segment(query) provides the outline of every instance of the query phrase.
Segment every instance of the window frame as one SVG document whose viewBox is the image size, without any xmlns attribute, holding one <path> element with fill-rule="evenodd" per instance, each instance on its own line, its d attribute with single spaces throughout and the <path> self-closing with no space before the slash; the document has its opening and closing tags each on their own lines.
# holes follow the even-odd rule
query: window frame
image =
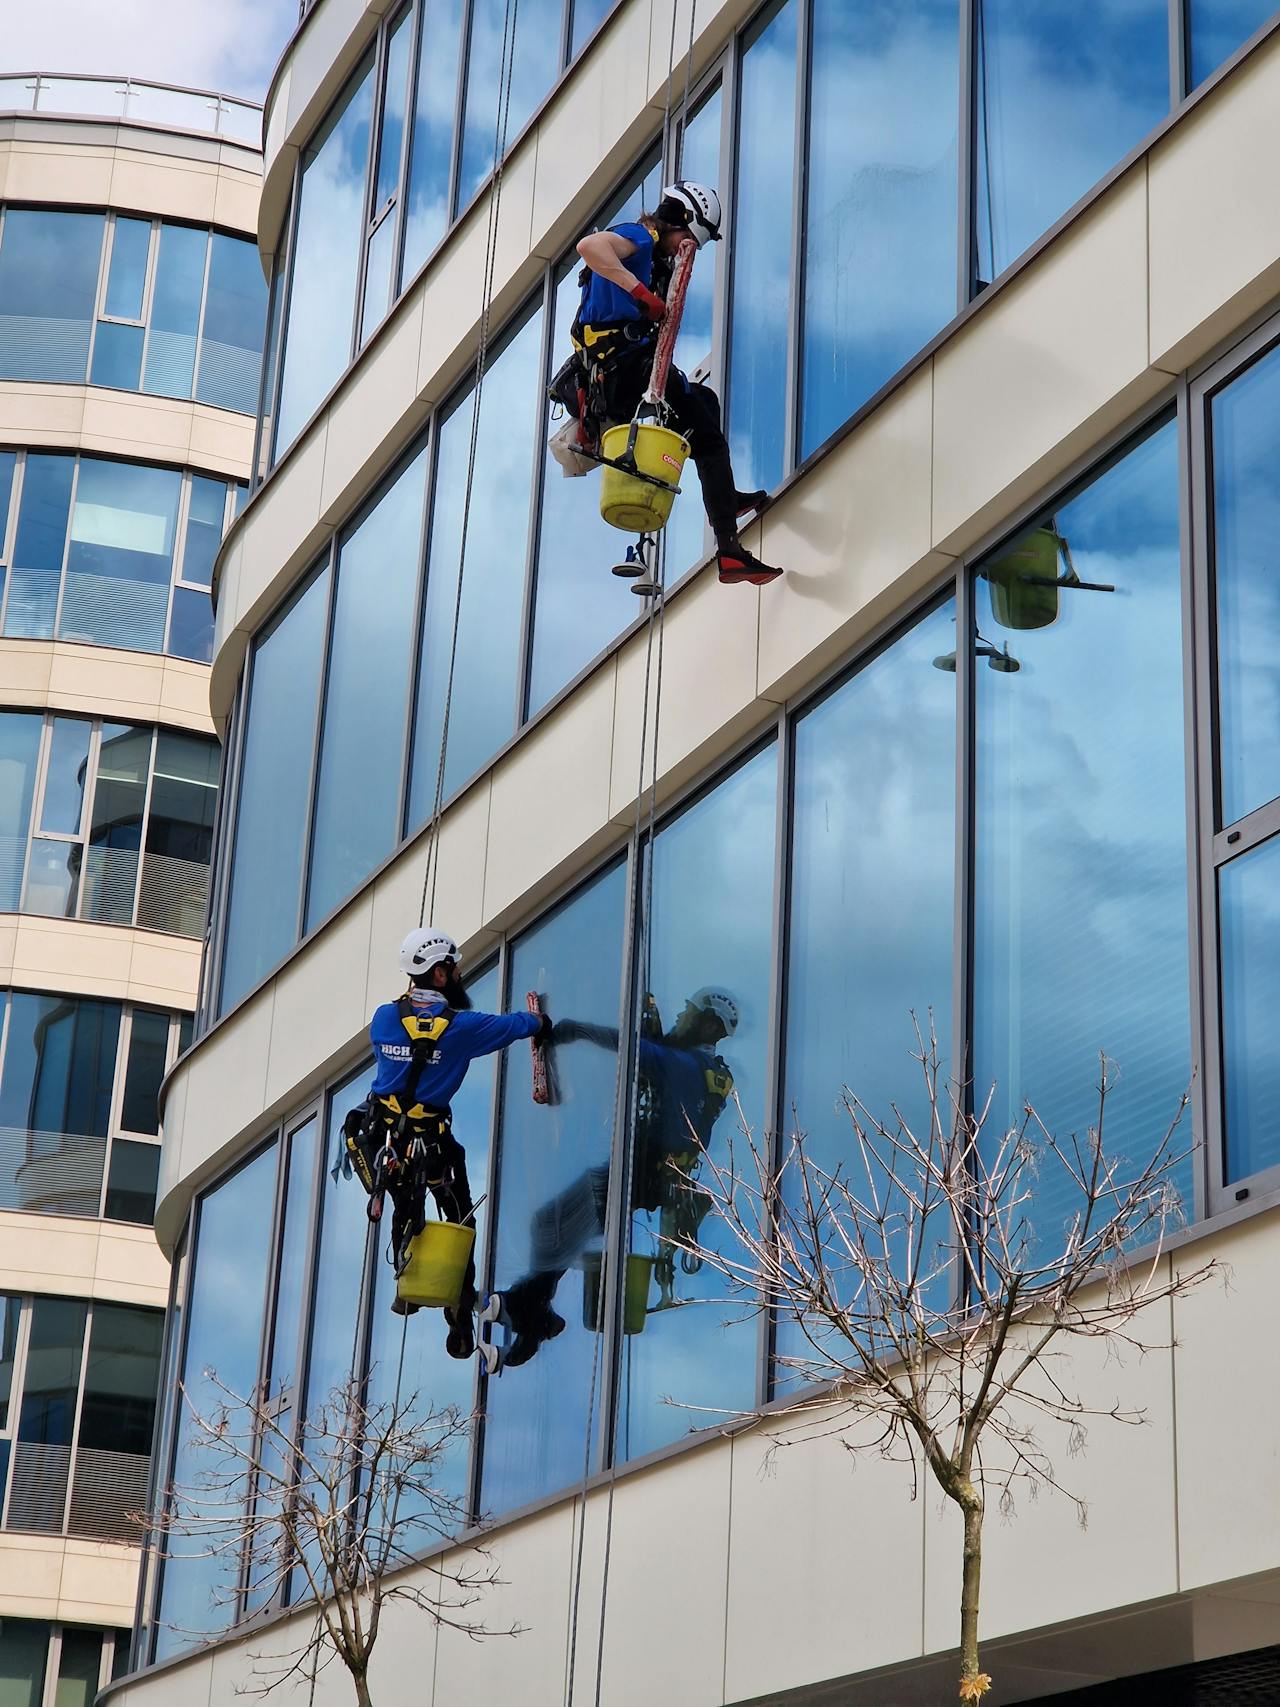
<svg viewBox="0 0 1280 1707">
<path fill-rule="evenodd" d="M 1280 1162 L 1228 1181 L 1227 1175 L 1222 960 L 1219 915 L 1219 876 L 1227 866 L 1280 837 L 1280 795 L 1232 821 L 1224 820 L 1219 762 L 1218 644 L 1212 409 L 1215 398 L 1280 346 L 1280 314 L 1272 313 L 1223 353 L 1184 378 L 1186 448 L 1190 459 L 1184 515 L 1184 571 L 1189 570 L 1194 674 L 1188 694 L 1188 714 L 1194 721 L 1197 857 L 1192 909 L 1198 1050 L 1203 1067 L 1193 1093 L 1201 1125 L 1207 1169 L 1205 1214 L 1227 1213 L 1258 1201 L 1261 1207 L 1280 1193 Z"/>
</svg>

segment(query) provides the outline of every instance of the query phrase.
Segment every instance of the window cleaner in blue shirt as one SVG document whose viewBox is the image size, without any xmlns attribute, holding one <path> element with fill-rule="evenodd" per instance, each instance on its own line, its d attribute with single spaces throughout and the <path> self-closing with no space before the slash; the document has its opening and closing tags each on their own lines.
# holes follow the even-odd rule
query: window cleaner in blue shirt
<svg viewBox="0 0 1280 1707">
<path fill-rule="evenodd" d="M 691 236 L 698 247 L 720 239 L 721 209 L 716 190 L 684 180 L 665 188 L 654 212 L 581 239 L 576 250 L 585 264 L 580 277 L 582 296 L 571 332 L 576 353 L 552 381 L 551 395 L 579 417 L 585 440 L 597 446 L 605 428 L 633 420 L 649 383 L 658 324 L 667 314 L 663 295 L 679 245 Z M 706 512 L 715 538 L 719 578 L 724 583 L 767 584 L 783 572 L 760 561 L 740 541 L 739 519 L 767 503 L 767 492 L 737 490 L 716 392 L 672 366 L 665 391 L 671 423 L 688 440 L 700 480 Z"/>
<path fill-rule="evenodd" d="M 458 974 L 459 950 L 451 937 L 432 926 L 411 931 L 400 947 L 399 964 L 411 981 L 406 995 L 377 1007 L 369 1032 L 376 1059 L 376 1073 L 366 1104 L 348 1114 L 343 1129 L 352 1166 L 372 1198 L 385 1187 L 393 1200 L 392 1251 L 398 1274 L 408 1260 L 409 1246 L 425 1224 L 428 1188 L 443 1219 L 459 1224 L 471 1223 L 474 1212 L 463 1147 L 452 1134 L 450 1106 L 473 1060 L 526 1038 L 550 1038 L 550 1020 L 528 1011 L 499 1015 L 475 1012 Z M 465 1358 L 474 1352 L 475 1271 L 469 1261 L 457 1310 L 444 1310 L 448 1327 L 446 1349 L 452 1357 Z M 397 1299 L 392 1310 L 413 1314 L 417 1305 Z"/>
</svg>

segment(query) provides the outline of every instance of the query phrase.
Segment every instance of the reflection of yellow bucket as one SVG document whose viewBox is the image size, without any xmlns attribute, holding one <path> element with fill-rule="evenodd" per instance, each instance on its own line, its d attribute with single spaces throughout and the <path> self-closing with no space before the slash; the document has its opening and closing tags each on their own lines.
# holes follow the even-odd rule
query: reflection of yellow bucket
<svg viewBox="0 0 1280 1707">
<path fill-rule="evenodd" d="M 474 1244 L 475 1232 L 473 1227 L 438 1221 L 429 1222 L 413 1241 L 406 1267 L 397 1279 L 397 1297 L 403 1300 L 425 1306 L 455 1308 L 460 1300 L 467 1265 Z"/>
<path fill-rule="evenodd" d="M 644 1331 L 654 1258 L 643 1255 L 629 1255 L 627 1259 L 623 1330 L 628 1336 Z M 602 1258 L 600 1252 L 587 1252 L 580 1258 L 584 1282 L 583 1325 L 589 1332 L 599 1331 L 601 1316 L 601 1288 Z"/>
<path fill-rule="evenodd" d="M 1041 527 L 1022 537 L 1006 552 L 980 570 L 989 583 L 993 617 L 999 625 L 1016 630 L 1032 630 L 1053 624 L 1059 614 L 1059 555 L 1062 539 L 1053 527 Z"/>
<path fill-rule="evenodd" d="M 600 507 L 602 519 L 621 530 L 637 533 L 655 532 L 664 527 L 669 517 L 685 460 L 690 454 L 689 444 L 677 433 L 653 423 L 618 425 L 605 431 L 600 444 L 605 459 L 623 458 L 635 425 L 633 453 L 637 470 L 665 483 L 662 487 L 639 479 L 606 462 L 602 467 Z"/>
</svg>

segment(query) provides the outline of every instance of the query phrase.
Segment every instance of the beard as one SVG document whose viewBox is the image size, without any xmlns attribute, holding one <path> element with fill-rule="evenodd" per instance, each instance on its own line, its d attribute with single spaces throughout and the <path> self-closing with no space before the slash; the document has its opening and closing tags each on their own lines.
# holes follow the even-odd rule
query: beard
<svg viewBox="0 0 1280 1707">
<path fill-rule="evenodd" d="M 456 972 L 452 972 L 444 985 L 441 993 L 450 1007 L 457 1011 L 471 1010 L 472 1004 L 469 994 Z"/>
</svg>

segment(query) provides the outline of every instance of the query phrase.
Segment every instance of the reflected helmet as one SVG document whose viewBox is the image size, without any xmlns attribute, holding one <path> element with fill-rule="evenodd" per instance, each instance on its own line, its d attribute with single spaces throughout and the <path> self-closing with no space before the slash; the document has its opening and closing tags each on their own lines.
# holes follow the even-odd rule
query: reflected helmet
<svg viewBox="0 0 1280 1707">
<path fill-rule="evenodd" d="M 702 987 L 689 998 L 689 1005 L 697 1010 L 714 1014 L 720 1021 L 727 1036 L 732 1036 L 738 1027 L 740 1016 L 738 1004 L 728 992 L 718 987 Z"/>
<path fill-rule="evenodd" d="M 720 198 L 715 190 L 694 182 L 681 180 L 663 189 L 656 215 L 670 224 L 684 227 L 700 249 L 709 241 L 720 241 L 722 216 Z"/>
<path fill-rule="evenodd" d="M 418 927 L 405 937 L 399 949 L 399 963 L 401 970 L 411 977 L 424 975 L 436 965 L 445 961 L 458 962 L 459 952 L 457 945 L 450 936 L 434 927 Z"/>
</svg>

